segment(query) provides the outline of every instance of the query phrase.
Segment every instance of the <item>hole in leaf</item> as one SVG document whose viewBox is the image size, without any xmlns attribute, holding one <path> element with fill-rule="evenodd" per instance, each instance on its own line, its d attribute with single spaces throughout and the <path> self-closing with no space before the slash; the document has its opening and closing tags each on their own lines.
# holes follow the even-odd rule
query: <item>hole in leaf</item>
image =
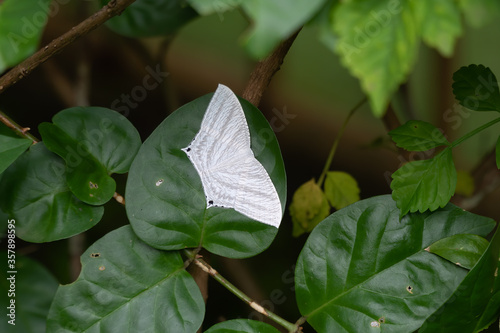
<svg viewBox="0 0 500 333">
<path fill-rule="evenodd" d="M 156 183 L 156 185 L 157 187 L 161 185 L 164 181 L 163 179 L 159 179 Z"/>
<path fill-rule="evenodd" d="M 378 320 L 379 323 L 381 324 L 385 323 L 385 317 L 380 317 Z"/>
<path fill-rule="evenodd" d="M 380 323 L 377 321 L 372 321 L 370 324 L 371 327 L 380 327 Z"/>
<path fill-rule="evenodd" d="M 413 287 L 411 286 L 407 286 L 406 289 L 410 294 L 413 294 Z"/>
<path fill-rule="evenodd" d="M 98 184 L 96 183 L 94 183 L 90 181 L 89 184 L 90 189 L 96 189 L 98 188 Z"/>
<path fill-rule="evenodd" d="M 91 252 L 90 257 L 95 258 L 99 258 L 100 257 L 100 253 L 92 253 Z"/>
</svg>

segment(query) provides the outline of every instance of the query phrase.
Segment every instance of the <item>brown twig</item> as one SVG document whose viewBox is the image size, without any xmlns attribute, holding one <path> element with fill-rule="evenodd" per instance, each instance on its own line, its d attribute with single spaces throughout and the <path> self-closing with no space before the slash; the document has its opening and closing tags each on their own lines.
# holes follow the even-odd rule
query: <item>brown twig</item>
<svg viewBox="0 0 500 333">
<path fill-rule="evenodd" d="M 272 54 L 262 61 L 258 62 L 251 75 L 248 83 L 242 95 L 242 97 L 250 102 L 255 106 L 258 107 L 263 94 L 270 82 L 273 76 L 280 68 L 284 59 L 300 30 L 299 30 L 283 42 L 274 50 Z"/>
<path fill-rule="evenodd" d="M 54 55 L 62 51 L 64 48 L 77 39 L 85 35 L 98 27 L 114 16 L 119 15 L 124 9 L 136 0 L 111 0 L 106 6 L 61 36 L 57 38 L 18 65 L 12 69 L 0 78 L 0 94 L 8 88 L 26 76 L 42 63 Z"/>
<path fill-rule="evenodd" d="M 31 129 L 26 127 L 26 128 L 22 127 L 1 111 L 0 112 L 0 121 L 13 130 L 16 134 L 20 136 L 20 137 L 27 138 L 33 141 L 34 144 L 40 141 L 39 139 L 38 139 L 28 132 Z"/>
</svg>

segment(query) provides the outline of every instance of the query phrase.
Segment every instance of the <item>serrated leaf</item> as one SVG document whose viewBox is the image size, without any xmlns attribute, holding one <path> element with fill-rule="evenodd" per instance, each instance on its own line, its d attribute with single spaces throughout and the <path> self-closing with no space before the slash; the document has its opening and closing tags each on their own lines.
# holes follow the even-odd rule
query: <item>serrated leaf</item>
<svg viewBox="0 0 500 333">
<path fill-rule="evenodd" d="M 204 115 L 213 94 L 207 94 L 181 107 L 165 119 L 143 144 L 130 169 L 126 190 L 127 214 L 134 230 L 140 238 L 155 248 L 171 250 L 202 246 L 210 252 L 232 258 L 248 257 L 264 251 L 271 243 L 277 233 L 277 228 L 254 220 L 237 212 L 231 208 L 215 207 L 207 208 L 206 198 L 199 175 L 184 151 L 180 150 L 189 145 L 199 130 Z M 283 210 L 286 202 L 286 177 L 280 150 L 273 131 L 262 113 L 247 101 L 240 99 L 250 131 L 251 147 L 255 156 L 267 171 L 277 191 Z"/>
<path fill-rule="evenodd" d="M 388 194 L 360 201 L 332 214 L 315 228 L 309 237 L 298 259 L 295 272 L 296 297 L 300 312 L 317 332 L 368 332 L 372 331 L 406 333 L 415 332 L 456 291 L 467 274 L 466 270 L 426 251 L 425 248 L 440 239 L 457 234 L 475 234 L 485 237 L 495 226 L 495 221 L 467 212 L 451 204 L 432 212 L 409 214 L 400 220 L 398 207 Z"/>
<path fill-rule="evenodd" d="M 30 139 L 21 138 L 16 135 L 8 128 L 2 123 L 0 123 L 0 174 L 22 154 L 32 143 Z"/>
<path fill-rule="evenodd" d="M 230 320 L 219 323 L 209 328 L 205 333 L 278 333 L 279 331 L 271 325 L 258 321 L 254 320 L 242 319 L 236 319 L 234 320 Z"/>
<path fill-rule="evenodd" d="M 451 148 L 446 148 L 434 157 L 430 159 L 408 162 L 392 174 L 391 190 L 393 190 L 392 197 L 396 202 L 401 211 L 401 217 L 409 212 L 424 211 L 429 210 L 433 211 L 440 207 L 444 207 L 449 201 L 455 190 L 457 179 L 456 170 L 453 161 Z"/>
<path fill-rule="evenodd" d="M 338 6 L 334 8 L 332 21 L 334 30 L 338 35 L 337 51 L 341 58 L 342 63 L 349 69 L 352 74 L 360 80 L 363 91 L 369 96 L 373 113 L 377 116 L 382 116 L 392 95 L 410 72 L 416 58 L 420 32 L 418 28 L 418 21 L 412 6 L 419 4 L 411 1 L 394 1 L 390 0 L 372 1 L 342 1 Z"/>
<path fill-rule="evenodd" d="M 433 125 L 425 121 L 411 120 L 389 132 L 388 133 L 396 144 L 399 147 L 409 151 L 425 151 L 443 145 L 450 145 L 449 141 L 446 139 L 441 131 Z"/>
<path fill-rule="evenodd" d="M 329 215 L 330 209 L 327 198 L 321 189 L 316 183 L 314 179 L 311 180 L 301 185 L 294 193 L 289 209 L 293 224 L 293 236 L 297 237 L 306 232 L 311 232 L 316 225 Z"/>
<path fill-rule="evenodd" d="M 496 157 L 496 164 L 498 169 L 500 169 L 500 136 L 499 136 L 496 146 L 496 153 L 495 151 Z"/>
<path fill-rule="evenodd" d="M 414 7 L 420 23 L 422 31 L 422 38 L 426 44 L 437 49 L 444 57 L 450 57 L 453 53 L 454 45 L 457 39 L 462 34 L 461 18 L 461 14 L 455 0 L 418 0 Z"/>
<path fill-rule="evenodd" d="M 441 239 L 428 247 L 427 250 L 431 253 L 435 254 L 459 266 L 470 269 L 476 264 L 488 247 L 488 241 L 482 237 L 476 235 L 464 234 L 456 235 Z"/>
<path fill-rule="evenodd" d="M 112 18 L 106 22 L 106 25 L 115 32 L 128 37 L 143 37 L 169 35 L 173 33 L 196 16 L 196 12 L 182 0 L 137 0 L 125 9 L 121 15 Z M 107 4 L 110 0 L 99 0 L 102 6 Z"/>
<path fill-rule="evenodd" d="M 496 17 L 500 16 L 500 3 L 496 0 L 459 0 L 458 2 L 462 9 L 463 14 L 467 22 L 471 25 L 475 27 L 480 27 L 485 25 L 492 21 Z"/>
<path fill-rule="evenodd" d="M 359 195 L 360 191 L 356 179 L 349 174 L 345 172 L 337 171 L 327 172 L 324 188 L 325 188 L 325 194 L 331 206 L 338 210 L 343 208 L 357 201 L 359 201 L 360 197 Z"/>
<path fill-rule="evenodd" d="M 0 3 L 0 74 L 7 68 L 17 64 L 35 52 L 39 44 L 43 29 L 47 21 L 49 10 L 50 0 L 27 0 L 23 1 L 11 0 L 5 0 Z"/>
<path fill-rule="evenodd" d="M 49 312 L 47 326 L 48 332 L 165 332 L 188 333 L 195 332 L 200 326 L 204 317 L 205 305 L 200 291 L 192 277 L 185 271 L 183 262 L 179 253 L 175 251 L 166 252 L 153 249 L 137 238 L 130 226 L 124 226 L 107 234 L 89 247 L 81 257 L 82 269 L 79 277 L 74 283 L 59 287 Z"/>
<path fill-rule="evenodd" d="M 485 328 L 485 322 L 491 322 L 493 318 L 497 319 L 499 306 L 498 295 L 494 288 L 497 271 L 500 246 L 500 233 L 497 231 L 489 244 L 488 248 L 482 255 L 480 259 L 446 302 L 430 316 L 422 326 L 419 332 L 423 333 L 440 332 L 446 333 L 463 332 L 478 332 Z M 483 316 L 488 308 L 491 299 L 494 302 L 497 312 L 494 314 L 488 312 L 484 318 Z"/>
<path fill-rule="evenodd" d="M 77 199 L 71 192 L 66 183 L 65 166 L 63 160 L 45 148 L 44 143 L 37 143 L 22 155 L 4 172 L 0 181 L 0 204 L 3 211 L 16 220 L 16 236 L 30 242 L 47 242 L 65 238 L 78 234 L 90 228 L 99 222 L 103 214 L 103 207 L 90 206 Z"/>
<path fill-rule="evenodd" d="M 15 259 L 15 268 L 16 274 L 11 274 L 6 271 L 13 271 L 5 265 L 0 273 L 2 298 L 0 296 L 0 304 L 6 311 L 6 315 L 0 323 L 0 331 L 12 333 L 45 333 L 46 323 L 46 319 L 50 305 L 52 301 L 58 286 L 58 282 L 47 269 L 37 262 L 29 258 L 18 255 Z M 0 254 L 6 264 L 7 262 L 7 252 L 3 251 Z M 12 307 L 11 300 L 15 301 L 14 305 L 15 307 L 12 312 L 8 307 Z M 9 297 L 9 293 L 16 294 Z"/>
<path fill-rule="evenodd" d="M 241 0 L 188 0 L 188 2 L 199 14 L 204 16 L 216 13 L 220 14 L 220 13 L 237 8 L 243 1 Z"/>
<path fill-rule="evenodd" d="M 97 107 L 77 107 L 64 110 L 55 115 L 52 119 L 53 123 L 43 123 L 39 125 L 39 130 L 48 149 L 62 157 L 66 163 L 66 178 L 70 189 L 77 198 L 89 204 L 101 205 L 112 199 L 116 186 L 115 182 L 109 175 L 113 173 L 123 173 L 127 172 L 141 144 L 140 136 L 134 126 L 124 117 L 113 110 Z"/>
<path fill-rule="evenodd" d="M 253 0 L 251 1 L 243 1 L 241 4 L 244 11 L 253 20 L 253 25 L 244 40 L 245 47 L 252 57 L 259 59 L 266 56 L 283 40 L 289 37 L 314 15 L 327 0 L 297 0 L 292 2 L 288 0 L 276 0 L 272 1 L 264 0 Z"/>
<path fill-rule="evenodd" d="M 470 197 L 474 192 L 475 187 L 474 180 L 470 173 L 465 171 L 459 170 L 461 171 L 457 171 L 457 182 L 455 192 L 455 194 L 464 195 L 462 196 Z"/>
<path fill-rule="evenodd" d="M 497 80 L 495 76 L 489 68 L 482 65 L 472 65 L 462 67 L 452 75 L 454 83 L 452 85 L 454 95 L 458 102 L 465 107 L 471 110 L 478 111 L 496 111 L 500 112 L 500 93 Z"/>
</svg>

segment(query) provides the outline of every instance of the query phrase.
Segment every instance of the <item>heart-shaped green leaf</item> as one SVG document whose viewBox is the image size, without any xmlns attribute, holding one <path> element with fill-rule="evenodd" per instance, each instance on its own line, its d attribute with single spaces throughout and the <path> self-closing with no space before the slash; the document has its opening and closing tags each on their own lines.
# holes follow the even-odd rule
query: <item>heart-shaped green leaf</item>
<svg viewBox="0 0 500 333">
<path fill-rule="evenodd" d="M 48 332 L 184 332 L 189 333 L 196 332 L 203 320 L 205 305 L 200 291 L 192 277 L 185 271 L 183 262 L 179 253 L 174 251 L 168 252 L 156 250 L 139 240 L 128 225 L 107 234 L 89 247 L 81 257 L 82 269 L 80 276 L 74 283 L 59 287 L 49 312 L 47 327 Z"/>
<path fill-rule="evenodd" d="M 200 128 L 201 122 L 212 95 L 208 94 L 182 106 L 163 121 L 143 144 L 130 169 L 126 190 L 126 208 L 129 219 L 137 235 L 147 243 L 156 248 L 171 250 L 201 246 L 214 253 L 228 257 L 237 258 L 252 256 L 265 250 L 273 240 L 277 232 L 276 228 L 251 219 L 230 208 L 214 207 L 206 209 L 206 200 L 200 177 L 185 152 L 181 150 L 189 145 Z M 279 147 L 274 134 L 268 123 L 259 110 L 243 99 L 240 99 L 249 127 L 251 139 L 251 147 L 255 156 L 265 168 L 274 184 L 280 199 L 283 212 L 286 200 L 286 183 L 284 167 Z"/>
<path fill-rule="evenodd" d="M 447 148 L 431 159 L 410 162 L 404 165 L 392 175 L 391 189 L 393 190 L 392 197 L 396 202 L 401 211 L 401 217 L 410 212 L 414 212 L 418 211 L 423 212 L 428 209 L 432 211 L 440 207 L 444 207 L 449 201 L 455 190 L 457 178 L 456 171 L 453 161 L 451 148 Z"/>
<path fill-rule="evenodd" d="M 480 236 L 468 234 L 462 235 L 455 235 L 445 238 L 444 238 L 429 246 L 427 250 L 431 253 L 436 254 L 445 259 L 459 266 L 470 269 L 474 266 L 481 257 L 487 248 L 489 244 L 487 240 Z"/>
<path fill-rule="evenodd" d="M 457 289 L 467 274 L 466 270 L 426 251 L 425 248 L 440 239 L 457 234 L 477 234 L 484 237 L 495 227 L 495 222 L 491 219 L 472 214 L 450 204 L 444 208 L 432 212 L 409 214 L 400 220 L 398 208 L 390 196 L 386 195 L 360 201 L 332 214 L 315 228 L 309 237 L 297 261 L 295 280 L 297 303 L 302 314 L 317 332 L 368 332 L 372 330 L 403 333 L 416 331 Z"/>
<path fill-rule="evenodd" d="M 33 142 L 29 139 L 21 138 L 17 136 L 8 128 L 2 123 L 0 123 L 0 174 L 22 154 Z"/>
<path fill-rule="evenodd" d="M 254 23 L 244 41 L 247 50 L 253 57 L 258 59 L 263 58 L 269 54 L 281 41 L 287 38 L 302 26 L 306 22 L 311 19 L 327 0 L 301 0 L 292 2 L 288 0 L 276 0 L 272 1 L 264 0 L 253 0 L 251 1 L 242 1 L 242 7 L 246 14 L 251 18 Z"/>
<path fill-rule="evenodd" d="M 0 306 L 6 310 L 7 315 L 0 323 L 0 331 L 12 333 L 45 333 L 48 310 L 52 301 L 58 286 L 58 282 L 50 273 L 47 269 L 37 262 L 31 259 L 17 255 L 14 260 L 16 265 L 14 269 L 3 267 L 0 273 L 2 298 L 0 296 Z M 6 264 L 9 257 L 13 254 L 2 251 L 0 254 Z M 9 271 L 16 271 L 17 273 L 9 273 Z M 14 300 L 14 307 L 10 304 Z"/>
<path fill-rule="evenodd" d="M 127 7 L 121 15 L 112 18 L 106 22 L 107 26 L 119 34 L 130 37 L 142 37 L 168 35 L 173 33 L 196 16 L 196 12 L 182 0 L 137 0 Z M 110 0 L 99 0 L 102 6 L 107 4 Z"/>
<path fill-rule="evenodd" d="M 5 212 L 16 219 L 16 234 L 19 238 L 32 242 L 47 242 L 65 238 L 78 234 L 90 228 L 100 221 L 103 214 L 103 207 L 96 207 L 85 204 L 76 198 L 71 192 L 66 183 L 65 165 L 62 159 L 45 148 L 44 143 L 37 143 L 21 156 L 4 172 L 0 182 L 0 204 Z"/>
<path fill-rule="evenodd" d="M 337 171 L 327 172 L 324 188 L 325 188 L 325 194 L 331 206 L 338 210 L 343 208 L 357 201 L 359 201 L 360 197 L 359 195 L 360 191 L 356 179 L 349 174 L 345 172 Z"/>
<path fill-rule="evenodd" d="M 77 198 L 89 204 L 102 205 L 112 198 L 117 184 L 109 175 L 113 173 L 123 173 L 127 172 L 141 144 L 140 136 L 134 126 L 124 117 L 113 110 L 97 107 L 76 107 L 64 110 L 55 115 L 52 119 L 53 123 L 43 123 L 39 125 L 39 130 L 48 149 L 62 157 L 66 162 L 67 179 L 68 185 Z"/>
<path fill-rule="evenodd" d="M 0 74 L 7 68 L 17 64 L 35 52 L 40 40 L 43 29 L 47 21 L 48 14 L 50 10 L 49 6 L 51 2 L 50 0 L 27 0 L 23 1 L 11 0 L 5 0 L 0 2 Z"/>
<path fill-rule="evenodd" d="M 450 145 L 450 144 L 441 131 L 433 125 L 425 121 L 411 120 L 388 133 L 397 146 L 409 151 L 425 151 L 443 145 Z"/>
<path fill-rule="evenodd" d="M 496 111 L 500 112 L 500 93 L 497 80 L 495 76 L 489 68 L 482 65 L 472 65 L 462 67 L 454 73 L 453 78 L 454 83 L 452 85 L 454 94 L 459 103 L 470 110 L 479 111 Z"/>
<path fill-rule="evenodd" d="M 486 325 L 492 322 L 492 320 L 498 318 L 498 312 L 500 305 L 498 298 L 498 289 L 495 289 L 495 281 L 497 273 L 500 247 L 500 232 L 497 231 L 495 235 L 492 239 L 486 251 L 482 254 L 481 258 L 445 303 L 430 316 L 422 326 L 419 332 L 426 333 L 441 332 L 445 333 L 464 332 L 478 332 L 487 327 Z M 494 304 L 496 312 L 492 317 L 491 309 Z M 487 309 L 488 313 L 484 313 Z"/>
<path fill-rule="evenodd" d="M 232 320 L 225 321 L 215 325 L 208 329 L 205 333 L 278 333 L 279 331 L 271 325 L 258 321 L 254 320 L 242 319 L 238 319 Z"/>
</svg>

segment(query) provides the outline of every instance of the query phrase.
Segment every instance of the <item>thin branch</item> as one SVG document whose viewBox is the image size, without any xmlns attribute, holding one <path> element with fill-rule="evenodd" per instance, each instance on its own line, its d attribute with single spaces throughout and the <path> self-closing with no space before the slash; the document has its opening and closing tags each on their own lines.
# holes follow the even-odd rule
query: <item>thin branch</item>
<svg viewBox="0 0 500 333">
<path fill-rule="evenodd" d="M 300 332 L 301 328 L 295 324 L 289 322 L 272 312 L 264 308 L 228 281 L 207 263 L 197 255 L 196 255 L 193 261 L 193 263 L 205 272 L 211 276 L 217 281 L 221 284 L 227 289 L 251 307 L 258 312 L 272 320 L 284 327 L 290 332 Z"/>
<path fill-rule="evenodd" d="M 41 141 L 27 131 L 31 129 L 26 127 L 26 128 L 22 127 L 0 110 L 0 121 L 13 130 L 16 134 L 20 136 L 20 137 L 27 138 L 33 141 L 34 144 Z"/>
<path fill-rule="evenodd" d="M 242 97 L 250 102 L 257 107 L 260 103 L 263 93 L 267 88 L 273 76 L 280 68 L 284 59 L 300 30 L 299 30 L 286 40 L 281 43 L 267 58 L 259 62 L 258 62 L 251 75 L 248 83 L 242 95 Z"/>
<path fill-rule="evenodd" d="M 57 38 L 15 67 L 0 78 L 0 94 L 8 88 L 26 76 L 42 63 L 54 55 L 62 51 L 67 46 L 77 39 L 85 35 L 98 27 L 114 16 L 119 15 L 124 9 L 136 0 L 111 0 L 106 6 L 61 36 Z"/>
</svg>

